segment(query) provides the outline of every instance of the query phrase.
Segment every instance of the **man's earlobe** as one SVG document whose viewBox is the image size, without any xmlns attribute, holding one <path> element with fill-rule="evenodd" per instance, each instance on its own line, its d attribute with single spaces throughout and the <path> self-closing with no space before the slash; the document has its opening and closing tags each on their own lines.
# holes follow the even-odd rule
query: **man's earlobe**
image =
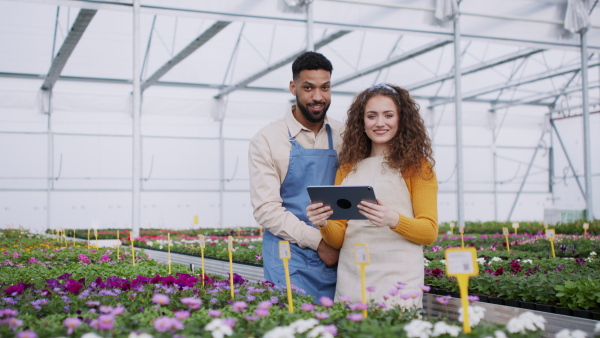
<svg viewBox="0 0 600 338">
<path fill-rule="evenodd" d="M 296 88 L 295 83 L 294 81 L 290 81 L 289 88 L 289 89 L 292 94 L 292 95 L 296 96 Z"/>
</svg>

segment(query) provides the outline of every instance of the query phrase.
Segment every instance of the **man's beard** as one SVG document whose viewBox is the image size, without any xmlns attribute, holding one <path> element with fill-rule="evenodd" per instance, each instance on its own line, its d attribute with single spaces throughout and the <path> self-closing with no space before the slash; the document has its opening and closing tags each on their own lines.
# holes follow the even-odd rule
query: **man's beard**
<svg viewBox="0 0 600 338">
<path fill-rule="evenodd" d="M 326 113 L 329 107 L 329 104 L 325 106 L 325 102 L 313 102 L 318 104 L 322 104 L 324 107 L 319 115 L 315 115 L 310 112 L 307 107 L 307 106 L 302 105 L 299 101 L 299 99 L 297 95 L 296 97 L 296 104 L 299 109 L 304 117 L 310 122 L 313 123 L 318 123 L 322 121 L 323 121 L 326 116 Z"/>
</svg>

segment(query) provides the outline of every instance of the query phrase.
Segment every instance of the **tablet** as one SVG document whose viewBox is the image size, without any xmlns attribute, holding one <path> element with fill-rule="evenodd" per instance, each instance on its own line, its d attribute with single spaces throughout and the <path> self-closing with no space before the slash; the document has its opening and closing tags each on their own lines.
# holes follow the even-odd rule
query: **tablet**
<svg viewBox="0 0 600 338">
<path fill-rule="evenodd" d="M 359 211 L 357 206 L 363 199 L 377 204 L 373 188 L 370 186 L 351 186 L 330 185 L 326 186 L 308 186 L 307 189 L 310 199 L 313 203 L 320 202 L 331 207 L 333 212 L 329 219 L 336 220 L 367 219 Z"/>
</svg>

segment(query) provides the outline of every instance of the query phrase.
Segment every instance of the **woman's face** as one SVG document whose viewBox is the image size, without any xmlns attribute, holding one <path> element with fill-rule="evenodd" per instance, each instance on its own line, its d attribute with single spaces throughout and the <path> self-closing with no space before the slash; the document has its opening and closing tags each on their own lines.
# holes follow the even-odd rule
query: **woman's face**
<svg viewBox="0 0 600 338">
<path fill-rule="evenodd" d="M 386 96 L 377 95 L 369 99 L 365 107 L 364 119 L 365 131 L 367 135 L 372 142 L 372 147 L 371 156 L 375 156 L 384 155 L 387 149 L 389 141 L 397 134 L 399 121 L 399 112 L 393 100 Z"/>
</svg>

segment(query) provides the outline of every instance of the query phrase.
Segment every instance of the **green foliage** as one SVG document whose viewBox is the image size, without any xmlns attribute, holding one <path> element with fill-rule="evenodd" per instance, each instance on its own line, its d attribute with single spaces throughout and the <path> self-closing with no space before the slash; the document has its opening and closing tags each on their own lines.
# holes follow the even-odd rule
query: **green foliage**
<svg viewBox="0 0 600 338">
<path fill-rule="evenodd" d="M 587 278 L 583 278 L 576 280 L 568 280 L 563 284 L 554 286 L 554 289 L 559 292 L 555 295 L 558 297 L 560 306 L 564 306 L 573 309 L 585 309 L 596 310 L 600 309 L 600 280 L 591 276 L 587 276 Z"/>
</svg>

